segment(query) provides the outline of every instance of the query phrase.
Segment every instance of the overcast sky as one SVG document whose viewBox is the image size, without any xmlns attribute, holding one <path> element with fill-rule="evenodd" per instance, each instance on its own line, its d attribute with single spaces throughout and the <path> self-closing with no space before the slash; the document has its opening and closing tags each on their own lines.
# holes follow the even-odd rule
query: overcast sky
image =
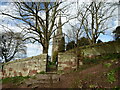
<svg viewBox="0 0 120 90">
<path fill-rule="evenodd" d="M 42 53 L 42 48 L 40 44 L 33 44 L 29 43 L 31 44 L 26 44 L 27 48 L 27 56 L 29 57 L 38 55 Z M 98 38 L 105 42 L 113 40 L 113 36 L 111 32 L 118 26 L 118 18 L 114 18 L 110 24 L 113 28 L 107 31 L 106 35 L 102 35 Z M 21 29 L 14 24 L 9 17 L 0 15 L 0 24 L 1 24 L 12 29 L 16 31 L 21 31 Z M 16 8 L 12 6 L 14 5 L 6 3 L 4 4 L 0 2 L 0 10 L 3 10 L 7 12 L 7 13 L 9 12 L 10 14 L 14 14 L 18 15 L 13 11 L 15 10 L 12 10 Z M 76 8 L 77 6 L 75 5 L 73 6 L 70 8 L 69 7 L 69 12 L 73 14 L 77 13 L 76 12 Z M 69 29 L 67 24 L 63 26 L 63 32 L 66 33 L 67 29 Z M 52 46 L 50 45 L 49 51 L 49 55 L 51 55 Z M 22 26 L 22 23 L 15 20 L 14 22 L 17 23 Z M 2 32 L 2 29 L 4 31 L 3 27 L 0 25 L 0 32 Z M 83 0 L 85 3 L 85 1 L 89 2 L 91 0 Z M 62 22 L 66 21 L 64 20 L 66 19 L 62 18 Z M 110 2 L 113 1 L 111 0 L 106 0 Z M 117 2 L 119 0 L 114 0 L 115 1 Z M 76 1 L 74 0 L 72 0 L 72 1 Z M 73 22 L 72 20 L 71 22 Z M 70 2 L 71 0 L 70 1 L 69 1 Z"/>
</svg>

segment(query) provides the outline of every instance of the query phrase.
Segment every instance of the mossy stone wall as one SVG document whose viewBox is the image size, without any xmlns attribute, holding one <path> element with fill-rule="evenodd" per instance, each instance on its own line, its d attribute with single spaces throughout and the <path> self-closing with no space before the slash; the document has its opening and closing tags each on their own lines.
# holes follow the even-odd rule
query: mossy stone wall
<svg viewBox="0 0 120 90">
<path fill-rule="evenodd" d="M 0 76 L 2 78 L 8 77 L 21 76 L 32 76 L 36 74 L 37 73 L 41 72 L 42 71 L 46 71 L 46 59 L 47 55 L 46 54 L 42 54 L 40 55 L 31 57 L 23 59 L 12 61 L 4 64 L 3 69 L 2 71 L 1 69 Z"/>
<path fill-rule="evenodd" d="M 112 41 L 110 42 L 103 43 L 92 45 L 90 45 L 82 47 L 77 48 L 78 52 L 80 55 L 80 57 L 82 53 L 82 57 L 87 57 L 91 58 L 99 55 L 111 54 L 116 53 L 120 53 L 120 41 Z M 58 56 L 58 70 L 66 70 L 75 69 L 76 67 L 76 58 L 75 49 L 72 49 L 74 50 L 67 51 L 64 53 L 59 53 Z M 81 61 L 83 60 L 79 60 L 80 65 L 82 65 L 82 62 Z"/>
</svg>

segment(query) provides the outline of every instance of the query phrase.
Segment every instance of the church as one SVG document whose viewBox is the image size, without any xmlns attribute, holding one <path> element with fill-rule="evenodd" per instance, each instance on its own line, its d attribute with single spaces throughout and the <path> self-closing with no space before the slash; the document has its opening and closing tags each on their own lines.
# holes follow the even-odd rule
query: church
<svg viewBox="0 0 120 90">
<path fill-rule="evenodd" d="M 58 28 L 54 34 L 53 36 L 53 40 L 52 51 L 52 62 L 53 60 L 53 56 L 56 51 L 56 53 L 61 52 L 59 50 L 61 47 L 61 40 L 63 40 L 64 42 L 63 44 L 65 44 L 65 43 L 64 35 L 62 29 L 62 28 L 61 15 L 60 17 L 59 15 Z"/>
</svg>

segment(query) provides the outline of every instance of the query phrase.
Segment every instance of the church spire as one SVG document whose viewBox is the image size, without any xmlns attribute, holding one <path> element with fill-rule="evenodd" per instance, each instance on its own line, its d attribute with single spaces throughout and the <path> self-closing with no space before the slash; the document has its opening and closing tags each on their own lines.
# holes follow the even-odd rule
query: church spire
<svg viewBox="0 0 120 90">
<path fill-rule="evenodd" d="M 62 30 L 62 26 L 61 17 L 61 13 L 59 17 L 58 26 L 57 35 L 62 35 L 63 34 Z"/>
<path fill-rule="evenodd" d="M 61 15 L 60 13 L 58 25 L 59 25 L 63 24 L 61 22 Z"/>
</svg>

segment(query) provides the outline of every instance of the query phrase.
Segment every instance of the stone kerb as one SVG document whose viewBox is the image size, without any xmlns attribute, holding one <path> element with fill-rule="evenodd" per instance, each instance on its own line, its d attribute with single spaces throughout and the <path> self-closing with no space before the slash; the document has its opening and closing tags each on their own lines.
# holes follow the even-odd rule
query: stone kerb
<svg viewBox="0 0 120 90">
<path fill-rule="evenodd" d="M 31 57 L 23 59 L 12 61 L 4 64 L 3 71 L 2 70 L 2 75 L 0 75 L 1 76 L 4 78 L 7 77 L 22 76 L 32 76 L 42 71 L 46 71 L 46 61 L 47 55 L 46 54 L 42 54 L 40 55 Z"/>
</svg>

